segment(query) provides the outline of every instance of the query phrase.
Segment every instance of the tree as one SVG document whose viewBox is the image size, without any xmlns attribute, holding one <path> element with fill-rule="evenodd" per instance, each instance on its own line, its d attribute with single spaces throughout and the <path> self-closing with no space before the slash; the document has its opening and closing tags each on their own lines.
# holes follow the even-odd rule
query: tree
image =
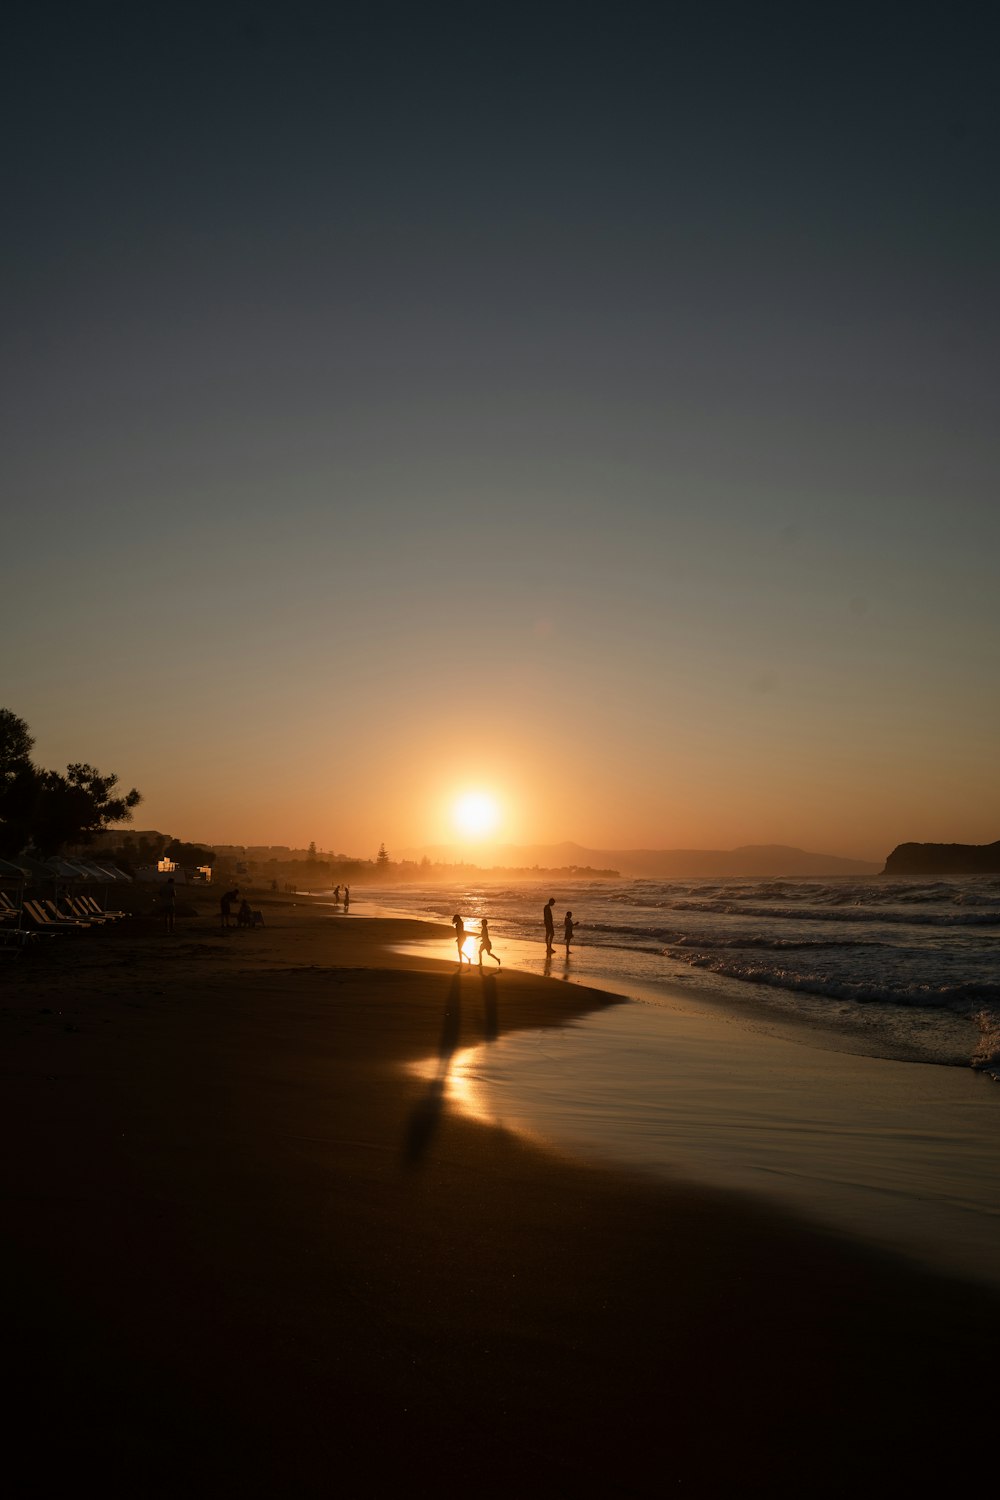
<svg viewBox="0 0 1000 1500">
<path fill-rule="evenodd" d="M 390 862 L 389 855 L 383 842 L 380 844 L 376 860 L 376 866 L 379 873 L 384 874 L 388 869 Z"/>
<path fill-rule="evenodd" d="M 0 782 L 5 781 L 19 769 L 30 765 L 30 754 L 34 741 L 25 722 L 8 709 L 0 709 Z"/>
<path fill-rule="evenodd" d="M 29 840 L 32 815 L 39 789 L 39 774 L 29 758 L 34 741 L 25 722 L 8 709 L 0 709 L 0 857 L 10 857 L 20 852 Z"/>
<path fill-rule="evenodd" d="M 307 854 L 307 859 L 311 862 L 316 860 L 317 856 L 317 849 L 315 841 L 311 841 L 308 847 Z"/>
<path fill-rule="evenodd" d="M 129 821 L 142 796 L 134 787 L 126 793 L 117 792 L 118 778 L 114 775 L 102 776 L 96 768 L 86 763 L 70 763 L 65 774 L 41 769 L 32 763 L 29 756 L 34 742 L 24 721 L 4 708 L 0 712 L 0 856 L 11 857 L 29 845 L 46 858 L 69 843 L 89 843 L 95 833 L 115 823 Z"/>
<path fill-rule="evenodd" d="M 94 766 L 84 763 L 75 763 L 68 766 L 65 776 L 53 771 L 41 772 L 41 783 L 32 818 L 31 841 L 43 858 L 54 854 L 67 844 L 90 843 L 94 834 L 113 824 L 131 820 L 132 810 L 141 800 L 141 794 L 134 788 L 124 794 L 115 794 L 119 779 L 113 774 L 103 777 Z"/>
</svg>

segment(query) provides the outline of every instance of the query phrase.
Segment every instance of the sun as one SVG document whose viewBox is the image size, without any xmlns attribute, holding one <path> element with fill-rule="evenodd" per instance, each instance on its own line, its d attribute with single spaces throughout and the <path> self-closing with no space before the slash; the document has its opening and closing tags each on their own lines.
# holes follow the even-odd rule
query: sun
<svg viewBox="0 0 1000 1500">
<path fill-rule="evenodd" d="M 497 827 L 500 821 L 500 811 L 495 799 L 490 794 L 480 791 L 470 791 L 462 794 L 455 802 L 452 811 L 453 824 L 463 836 L 469 838 L 481 838 L 489 836 Z"/>
</svg>

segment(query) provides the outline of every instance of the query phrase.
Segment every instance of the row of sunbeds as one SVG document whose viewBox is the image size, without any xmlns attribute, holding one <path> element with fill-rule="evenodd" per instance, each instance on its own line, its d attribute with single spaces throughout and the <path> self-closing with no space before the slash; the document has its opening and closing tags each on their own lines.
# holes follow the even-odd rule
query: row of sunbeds
<svg viewBox="0 0 1000 1500">
<path fill-rule="evenodd" d="M 23 897 L 17 906 L 6 892 L 0 892 L 0 933 L 6 946 L 12 941 L 19 944 L 32 940 L 40 934 L 85 930 L 117 922 L 126 916 L 126 912 L 103 909 L 94 897 L 86 894 L 62 895 L 57 901 L 39 897 L 33 898 Z"/>
</svg>

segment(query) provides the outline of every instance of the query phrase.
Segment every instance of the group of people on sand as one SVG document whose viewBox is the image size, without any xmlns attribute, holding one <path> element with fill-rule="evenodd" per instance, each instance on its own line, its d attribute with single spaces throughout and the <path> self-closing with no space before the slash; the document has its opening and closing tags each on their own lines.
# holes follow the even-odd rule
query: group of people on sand
<svg viewBox="0 0 1000 1500">
<path fill-rule="evenodd" d="M 485 953 L 495 961 L 499 970 L 502 961 L 492 952 L 492 944 L 488 927 L 488 920 L 484 915 L 480 922 L 479 943 L 479 967 L 483 967 L 483 954 Z M 452 917 L 452 922 L 455 927 L 459 965 L 464 961 L 471 965 L 472 959 L 465 951 L 465 944 L 467 936 L 463 918 L 457 914 Z"/>
<path fill-rule="evenodd" d="M 350 886 L 345 884 L 343 888 L 343 902 L 344 912 L 348 911 L 350 903 Z M 338 883 L 333 890 L 333 898 L 335 903 L 339 904 L 341 900 L 341 887 Z"/>
<path fill-rule="evenodd" d="M 555 921 L 553 912 L 555 897 L 548 900 L 543 910 L 543 918 L 547 958 L 554 953 L 555 931 Z M 487 918 L 483 916 L 480 921 L 479 944 L 479 965 L 482 969 L 484 952 L 501 967 L 500 959 L 493 953 Z M 465 943 L 468 935 L 465 928 L 464 920 L 458 913 L 451 920 L 455 928 L 459 965 L 465 960 L 471 967 L 472 960 L 465 950 Z M 568 960 L 571 942 L 575 930 L 572 911 L 567 910 L 563 920 L 563 939 Z"/>
<path fill-rule="evenodd" d="M 224 892 L 220 898 L 220 909 L 221 927 L 228 930 L 233 924 L 232 906 L 239 901 L 235 922 L 237 927 L 255 927 L 264 925 L 262 914 L 252 908 L 246 896 L 242 894 L 238 886 Z"/>
<path fill-rule="evenodd" d="M 545 932 L 546 956 L 552 955 L 554 951 L 555 930 L 553 908 L 555 904 L 555 897 L 548 900 L 543 909 L 543 920 Z M 567 910 L 563 922 L 563 938 L 568 959 L 574 929 L 573 916 L 572 911 Z"/>
</svg>

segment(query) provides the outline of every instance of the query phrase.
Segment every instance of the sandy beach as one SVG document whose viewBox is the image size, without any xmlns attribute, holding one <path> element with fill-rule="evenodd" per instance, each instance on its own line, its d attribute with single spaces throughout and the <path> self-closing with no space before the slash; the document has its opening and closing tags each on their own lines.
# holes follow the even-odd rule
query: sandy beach
<svg viewBox="0 0 1000 1500">
<path fill-rule="evenodd" d="M 99 1485 L 103 1493 L 381 1494 L 391 1486 L 455 1493 L 722 1493 L 734 1484 L 759 1494 L 829 1494 L 876 1483 L 896 1490 L 973 1473 L 997 1390 L 994 1352 L 1000 1300 L 976 1282 L 938 1275 L 765 1203 L 693 1180 L 665 1183 L 568 1157 L 448 1106 L 447 1079 L 453 1057 L 485 1040 L 564 1022 L 615 1002 L 597 992 L 518 972 L 457 974 L 444 928 L 439 959 L 400 951 L 428 927 L 274 900 L 261 930 L 220 932 L 214 904 L 180 915 L 173 940 L 149 917 L 58 940 L 5 965 L 2 981 L 4 1152 L 3 1263 L 15 1494 L 48 1493 L 59 1483 Z"/>
</svg>

